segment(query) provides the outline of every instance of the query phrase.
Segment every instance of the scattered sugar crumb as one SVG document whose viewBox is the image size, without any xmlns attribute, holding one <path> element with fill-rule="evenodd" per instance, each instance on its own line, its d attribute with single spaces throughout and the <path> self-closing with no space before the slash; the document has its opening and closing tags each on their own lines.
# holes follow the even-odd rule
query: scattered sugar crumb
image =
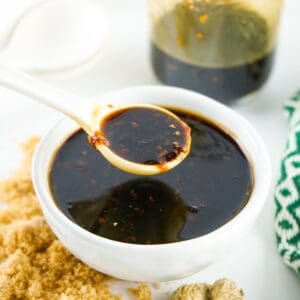
<svg viewBox="0 0 300 300">
<path fill-rule="evenodd" d="M 161 284 L 159 283 L 154 283 L 152 284 L 155 289 L 160 289 L 161 288 Z"/>
<path fill-rule="evenodd" d="M 131 288 L 129 289 L 132 294 L 135 298 L 135 299 L 140 300 L 152 300 L 152 296 L 151 292 L 149 288 L 146 284 L 141 284 L 136 288 Z"/>
</svg>

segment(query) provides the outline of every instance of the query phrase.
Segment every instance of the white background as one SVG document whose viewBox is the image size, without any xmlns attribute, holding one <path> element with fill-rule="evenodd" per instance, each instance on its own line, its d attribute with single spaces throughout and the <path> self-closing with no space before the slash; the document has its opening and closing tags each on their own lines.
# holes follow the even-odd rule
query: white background
<svg viewBox="0 0 300 300">
<path fill-rule="evenodd" d="M 103 91 L 142 84 L 158 84 L 151 71 L 148 54 L 149 41 L 147 23 L 146 0 L 99 0 L 108 11 L 110 23 L 110 32 L 105 50 L 84 67 L 62 73 L 42 74 L 35 74 L 44 80 L 67 90 L 90 98 L 94 98 Z M 176 287 L 183 282 L 205 281 L 210 282 L 223 277 L 233 278 L 244 291 L 248 300 L 300 300 L 300 279 L 291 271 L 285 267 L 277 253 L 274 239 L 273 224 L 274 208 L 272 190 L 262 213 L 254 229 L 241 243 L 239 247 L 224 255 L 219 262 L 196 275 L 183 281 L 163 284 L 155 299 L 166 299 L 166 295 Z M 264 138 L 272 161 L 274 173 L 274 184 L 278 175 L 280 158 L 288 133 L 288 128 L 282 113 L 282 106 L 285 100 L 300 88 L 299 74 L 300 70 L 300 2 L 296 0 L 286 0 L 282 20 L 280 31 L 276 64 L 272 75 L 266 86 L 252 102 L 246 105 L 233 107 L 252 122 Z M 18 164 L 20 159 L 20 153 L 18 149 L 18 142 L 33 134 L 44 134 L 53 125 L 60 115 L 25 98 L 0 88 L 0 177 L 7 177 Z M 5 6 L 5 0 L 0 5 L 2 10 Z"/>
</svg>

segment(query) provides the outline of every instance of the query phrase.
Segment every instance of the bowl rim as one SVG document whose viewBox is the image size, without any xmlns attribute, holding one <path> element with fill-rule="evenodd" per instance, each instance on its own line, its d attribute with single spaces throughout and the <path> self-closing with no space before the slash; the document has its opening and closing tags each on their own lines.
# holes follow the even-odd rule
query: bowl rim
<svg viewBox="0 0 300 300">
<path fill-rule="evenodd" d="M 59 208 L 55 203 L 55 201 L 45 185 L 41 183 L 39 176 L 42 171 L 39 165 L 41 164 L 40 158 L 49 137 L 54 132 L 65 122 L 70 119 L 64 117 L 52 127 L 40 141 L 34 153 L 31 170 L 33 183 L 36 194 L 43 211 L 45 210 L 52 218 L 52 220 L 59 225 L 64 224 L 79 238 L 96 244 L 100 246 L 105 244 L 109 246 L 128 249 L 141 249 L 144 251 L 160 251 L 163 249 L 170 249 L 175 250 L 184 247 L 191 247 L 197 243 L 201 243 L 209 245 L 219 239 L 225 238 L 239 228 L 243 221 L 257 218 L 266 200 L 270 187 L 272 176 L 270 159 L 264 143 L 262 139 L 254 128 L 247 120 L 232 109 L 204 95 L 191 91 L 175 87 L 156 85 L 147 85 L 125 88 L 103 94 L 100 97 L 110 96 L 119 93 L 127 93 L 141 91 L 145 93 L 156 90 L 156 92 L 165 91 L 163 92 L 179 93 L 187 97 L 198 97 L 200 101 L 204 101 L 206 105 L 221 109 L 226 113 L 237 120 L 252 137 L 260 151 L 261 157 L 261 161 L 264 165 L 264 183 L 259 195 L 254 194 L 257 186 L 254 160 L 251 159 L 251 153 L 245 146 L 243 150 L 249 151 L 247 156 L 249 160 L 252 160 L 254 181 L 250 197 L 247 203 L 236 216 L 218 228 L 204 235 L 194 238 L 177 242 L 160 244 L 152 244 L 148 245 L 128 243 L 113 240 L 96 235 L 86 230 L 68 218 Z M 217 124 L 223 124 L 219 120 L 215 120 Z M 239 135 L 237 133 L 233 138 L 238 139 Z M 183 105 L 179 104 L 178 107 L 184 109 Z M 43 161 L 43 164 L 47 163 Z"/>
</svg>

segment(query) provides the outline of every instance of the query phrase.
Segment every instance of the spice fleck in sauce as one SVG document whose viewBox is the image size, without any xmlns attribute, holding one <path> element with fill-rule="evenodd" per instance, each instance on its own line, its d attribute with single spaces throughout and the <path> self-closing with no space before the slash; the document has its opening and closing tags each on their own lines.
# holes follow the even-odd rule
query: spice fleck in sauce
<svg viewBox="0 0 300 300">
<path fill-rule="evenodd" d="M 216 229 L 227 222 L 238 213 L 246 204 L 252 189 L 253 180 L 249 162 L 237 143 L 233 139 L 214 124 L 195 115 L 178 111 L 174 111 L 182 120 L 190 126 L 193 141 L 190 154 L 180 165 L 166 173 L 158 175 L 143 177 L 126 173 L 114 167 L 93 148 L 88 143 L 86 134 L 82 131 L 78 131 L 65 142 L 58 151 L 53 163 L 50 173 L 50 184 L 53 196 L 58 206 L 71 220 L 92 233 L 110 239 L 129 243 L 152 244 L 175 242 L 199 237 Z M 128 157 L 135 158 L 134 154 L 128 153 Z"/>
<path fill-rule="evenodd" d="M 175 159 L 182 153 L 188 151 L 190 146 L 188 145 L 189 141 L 190 129 L 182 122 L 163 112 L 152 108 L 136 107 L 119 110 L 108 115 L 102 122 L 100 126 L 100 132 L 94 137 L 90 137 L 90 143 L 95 146 L 99 143 L 104 143 L 117 155 L 129 161 L 142 164 L 151 165 L 162 165 Z"/>
</svg>

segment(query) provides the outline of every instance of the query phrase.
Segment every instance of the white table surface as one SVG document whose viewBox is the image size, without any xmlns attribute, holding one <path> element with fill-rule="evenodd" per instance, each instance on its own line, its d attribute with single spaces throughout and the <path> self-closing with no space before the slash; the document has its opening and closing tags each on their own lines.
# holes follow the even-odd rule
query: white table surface
<svg viewBox="0 0 300 300">
<path fill-rule="evenodd" d="M 81 68 L 62 73 L 44 74 L 35 74 L 52 84 L 87 97 L 94 97 L 104 91 L 141 84 L 158 84 L 151 71 L 148 55 L 148 38 L 146 4 L 146 0 L 99 0 L 107 10 L 110 16 L 111 23 L 110 28 L 111 32 L 106 49 L 103 53 Z M 249 235 L 242 241 L 239 247 L 224 255 L 219 261 L 196 275 L 181 281 L 163 284 L 160 290 L 156 291 L 155 299 L 167 299 L 168 293 L 182 283 L 201 281 L 211 282 L 222 277 L 228 277 L 234 279 L 240 287 L 244 289 L 247 299 L 254 300 L 300 300 L 300 279 L 291 271 L 285 267 L 277 253 L 274 240 L 273 223 L 274 209 L 273 196 L 271 192 L 263 211 L 256 225 Z M 265 140 L 272 161 L 274 173 L 274 184 L 278 174 L 280 157 L 288 134 L 288 128 L 282 113 L 282 107 L 284 100 L 296 91 L 300 86 L 299 74 L 300 70 L 300 36 L 299 32 L 300 4 L 299 0 L 286 0 L 279 37 L 279 44 L 276 64 L 272 75 L 268 83 L 252 102 L 246 105 L 233 107 L 253 123 Z M 61 115 L 30 100 L 0 88 L 0 177 L 7 177 L 15 167 L 19 165 L 21 155 L 18 149 L 18 142 L 34 134 L 44 135 Z"/>
</svg>

